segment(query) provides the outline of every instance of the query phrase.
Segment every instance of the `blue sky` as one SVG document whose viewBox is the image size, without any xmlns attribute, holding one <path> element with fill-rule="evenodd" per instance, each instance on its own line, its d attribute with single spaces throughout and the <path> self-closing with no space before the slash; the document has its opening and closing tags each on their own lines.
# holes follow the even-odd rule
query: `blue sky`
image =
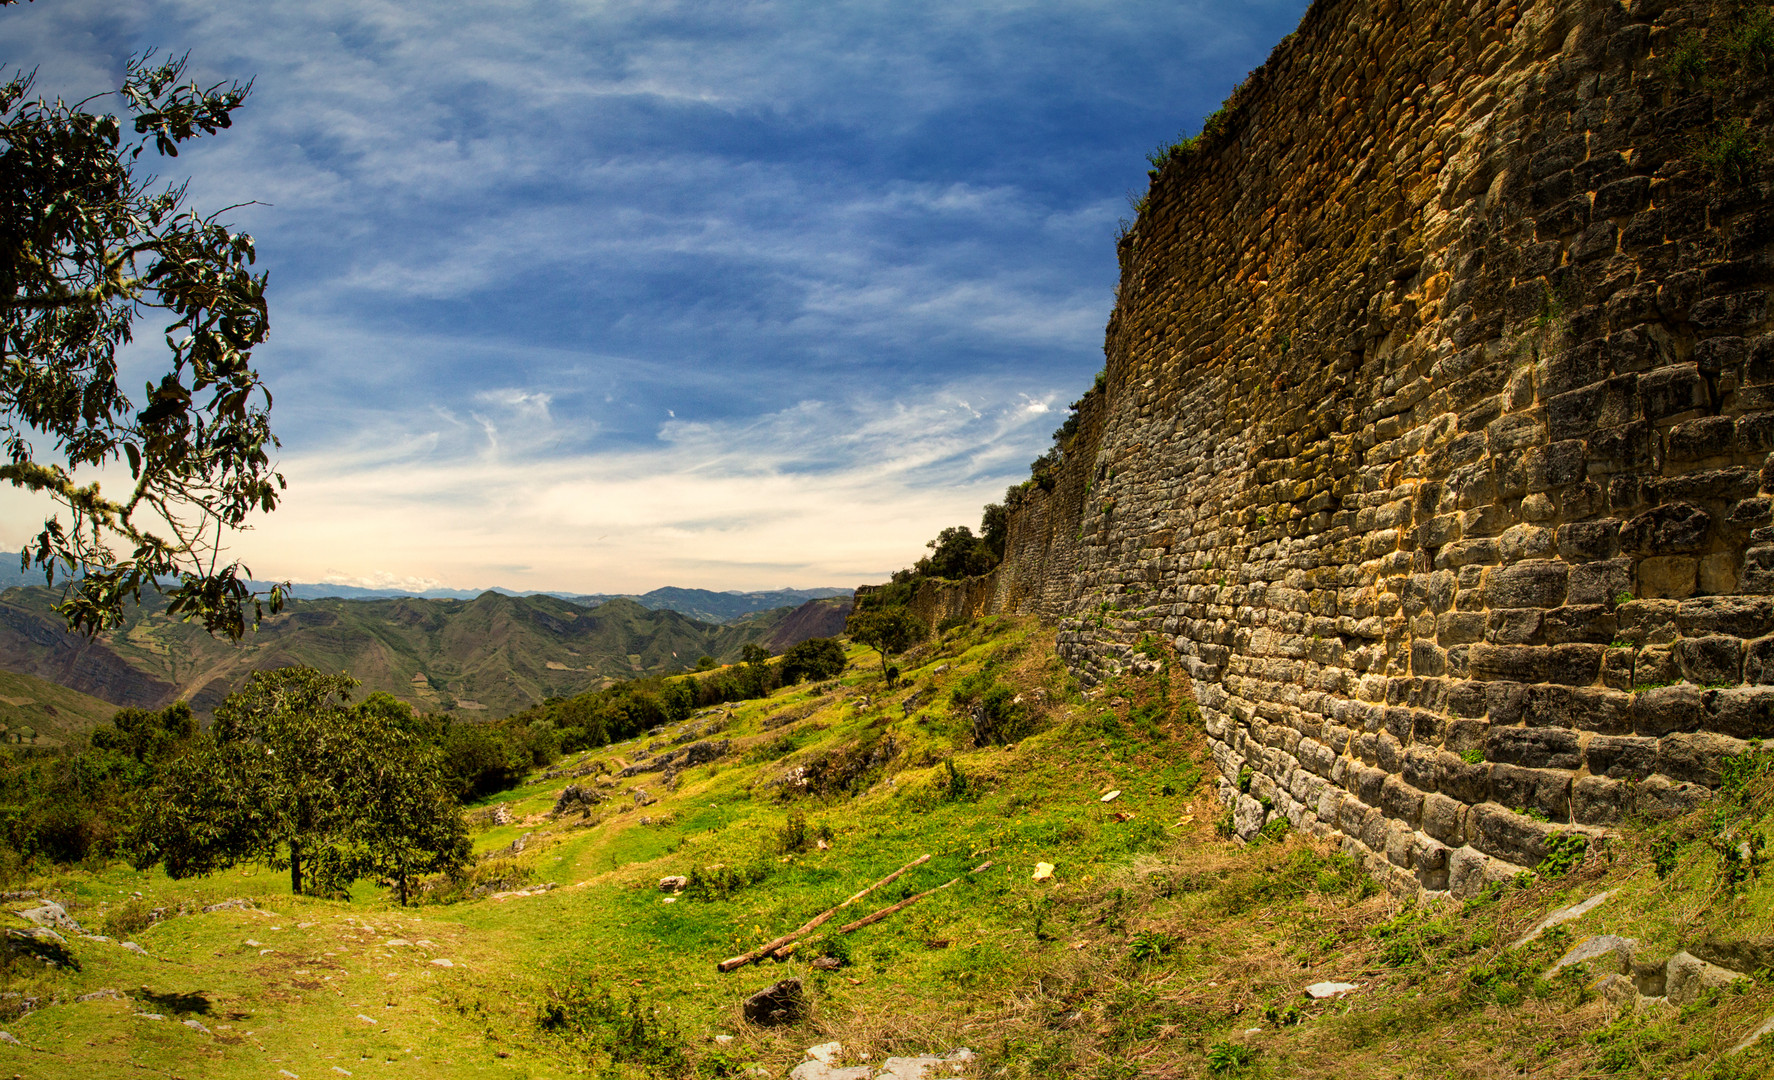
<svg viewBox="0 0 1774 1080">
<path fill-rule="evenodd" d="M 1129 192 L 1145 189 L 1146 150 L 1198 125 L 1304 13 L 1305 0 L 1152 3 L 460 2 L 453 0 L 43 0 L 0 11 L 0 62 L 39 70 L 39 90 L 76 98 L 116 84 L 126 56 L 148 47 L 187 52 L 198 79 L 257 78 L 236 127 L 158 166 L 204 209 L 255 199 L 230 217 L 253 236 L 271 280 L 272 340 L 255 358 L 273 393 L 288 501 L 233 544 L 258 576 L 382 585 L 639 590 L 665 585 L 735 588 L 861 584 L 911 562 L 941 526 L 977 523 L 979 508 L 1019 480 L 1097 369 L 1116 278 L 1114 235 Z M 43 513 L 11 492 L 0 498 L 0 543 L 17 547 Z M 129 357 L 133 386 L 161 359 L 147 349 Z"/>
</svg>

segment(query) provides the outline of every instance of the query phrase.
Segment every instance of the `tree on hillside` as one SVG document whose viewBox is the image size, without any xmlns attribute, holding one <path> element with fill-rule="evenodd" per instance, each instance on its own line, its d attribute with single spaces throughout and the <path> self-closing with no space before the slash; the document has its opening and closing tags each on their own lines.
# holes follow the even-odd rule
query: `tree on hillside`
<svg viewBox="0 0 1774 1080">
<path fill-rule="evenodd" d="M 1009 526 L 1009 513 L 1005 505 L 1000 503 L 989 504 L 983 509 L 981 527 L 981 542 L 995 565 L 1003 560 L 1007 546 Z"/>
<path fill-rule="evenodd" d="M 93 729 L 89 736 L 90 745 L 95 749 L 115 752 L 143 765 L 152 766 L 170 758 L 182 749 L 198 734 L 198 723 L 187 702 L 178 701 L 160 711 L 125 708 L 116 713 L 110 723 Z"/>
<path fill-rule="evenodd" d="M 858 611 L 846 620 L 846 632 L 856 641 L 876 650 L 881 657 L 884 677 L 887 673 L 890 657 L 926 637 L 926 626 L 901 607 Z"/>
<path fill-rule="evenodd" d="M 779 663 L 782 682 L 791 685 L 804 679 L 814 681 L 830 678 L 842 673 L 847 663 L 843 647 L 833 638 L 815 638 L 798 643 L 785 651 Z"/>
<path fill-rule="evenodd" d="M 32 96 L 32 75 L 17 74 L 0 86 L 0 478 L 56 506 L 26 550 L 22 565 L 74 580 L 58 609 L 72 627 L 90 634 L 115 626 L 145 588 L 168 593 L 171 612 L 238 639 L 250 606 L 255 619 L 281 606 L 282 590 L 253 594 L 240 563 L 221 564 L 222 540 L 253 512 L 273 510 L 284 482 L 271 465 L 270 397 L 251 365 L 251 351 L 267 338 L 266 274 L 253 272 L 254 240 L 185 205 L 184 186 L 158 187 L 142 156 L 176 157 L 181 143 L 228 127 L 251 85 L 183 83 L 185 59 L 155 63 L 146 55 L 130 59 L 119 93 L 127 118 Z M 171 364 L 134 400 L 119 386 L 116 354 L 140 315 L 158 316 Z M 108 494 L 76 475 L 119 463 L 127 467 L 130 478 L 122 494 Z"/>
<path fill-rule="evenodd" d="M 967 526 L 955 526 L 941 530 L 937 538 L 926 543 L 931 553 L 916 564 L 915 569 L 921 574 L 948 579 L 958 579 L 985 573 L 990 570 L 996 561 L 986 543 L 975 536 Z"/>
<path fill-rule="evenodd" d="M 251 860 L 290 870 L 292 893 L 337 893 L 359 877 L 373 874 L 398 885 L 404 901 L 411 876 L 461 867 L 468 857 L 466 826 L 445 782 L 441 751 L 415 734 L 411 711 L 383 695 L 355 709 L 347 701 L 356 680 L 300 666 L 258 673 L 220 706 L 208 740 L 164 768 L 125 840 L 138 869 L 162 863 L 171 877 L 203 875 Z"/>
</svg>

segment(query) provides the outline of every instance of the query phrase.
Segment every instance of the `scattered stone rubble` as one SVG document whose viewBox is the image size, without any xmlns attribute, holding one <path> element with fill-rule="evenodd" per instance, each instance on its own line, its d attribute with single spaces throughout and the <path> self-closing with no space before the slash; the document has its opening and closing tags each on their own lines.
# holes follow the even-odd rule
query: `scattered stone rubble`
<svg viewBox="0 0 1774 1080">
<path fill-rule="evenodd" d="M 933 1080 L 958 1074 L 976 1057 L 970 1049 L 963 1047 L 938 1055 L 899 1056 L 887 1058 L 877 1066 L 868 1062 L 866 1054 L 857 1055 L 860 1063 L 848 1066 L 836 1064 L 846 1056 L 840 1042 L 832 1041 L 808 1048 L 805 1052 L 807 1059 L 791 1071 L 789 1080 Z"/>
</svg>

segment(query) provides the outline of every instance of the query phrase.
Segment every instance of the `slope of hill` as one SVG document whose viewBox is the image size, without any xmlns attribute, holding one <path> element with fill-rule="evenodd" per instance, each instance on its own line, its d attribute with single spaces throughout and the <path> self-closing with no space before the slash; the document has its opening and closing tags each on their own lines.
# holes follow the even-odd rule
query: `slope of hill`
<svg viewBox="0 0 1774 1080">
<path fill-rule="evenodd" d="M 703 623 L 671 610 L 652 610 L 624 597 L 590 608 L 552 596 L 518 597 L 489 592 L 469 601 L 408 598 L 377 600 L 298 600 L 238 644 L 212 638 L 197 628 L 165 617 L 163 601 L 148 599 L 114 632 L 92 641 L 68 633 L 52 609 L 58 593 L 39 587 L 8 590 L 0 599 L 0 668 L 36 676 L 116 704 L 157 707 L 182 697 L 206 713 L 254 670 L 297 663 L 349 674 L 363 682 L 362 694 L 383 690 L 423 710 L 486 717 L 505 715 L 554 696 L 572 695 L 614 680 L 692 667 L 701 655 L 734 660 L 747 642 L 771 642 L 774 650 L 804 639 L 791 625 L 796 609 L 784 608 L 727 626 Z M 796 626 L 823 627 L 830 621 L 802 617 Z"/>
<path fill-rule="evenodd" d="M 117 711 L 117 706 L 35 676 L 0 670 L 0 744 L 56 745 L 66 742 L 69 737 L 110 719 Z"/>
<path fill-rule="evenodd" d="M 1774 1071 L 1774 1039 L 1752 1040 L 1774 1011 L 1774 984 L 1754 971 L 1774 949 L 1774 875 L 1729 877 L 1720 834 L 1761 835 L 1774 823 L 1774 776 L 1763 775 L 1684 820 L 1574 847 L 1470 899 L 1402 900 L 1377 886 L 1386 861 L 1281 825 L 1241 844 L 1214 799 L 1215 767 L 1175 656 L 1084 699 L 1055 659 L 1051 633 L 1028 621 L 979 620 L 903 657 L 906 686 L 886 694 L 872 657 L 855 648 L 847 674 L 692 718 L 668 730 L 565 760 L 478 813 L 477 860 L 462 888 L 435 881 L 421 908 L 402 908 L 367 881 L 347 901 L 289 896 L 287 875 L 250 867 L 178 882 L 119 863 L 26 880 L 106 940 L 67 933 L 59 967 L 17 959 L 0 1066 L 26 1080 L 149 1074 L 216 1080 L 273 1076 L 710 1078 L 807 1076 L 1118 1080 L 1513 1077 L 1748 1080 Z M 1010 746 L 976 745 L 976 722 L 954 696 L 995 683 L 1021 700 L 1028 735 Z M 798 980 L 802 1007 L 747 1022 L 741 1002 L 787 978 Z M 648 747 L 700 737 L 722 724 L 709 758 L 666 772 Z M 771 958 L 722 973 L 715 964 L 753 951 L 824 913 L 833 916 Z M 904 1060 L 955 1054 L 934 1071 Z M 814 1046 L 833 1068 L 802 1066 Z M 569 784 L 592 800 L 562 803 Z"/>
</svg>

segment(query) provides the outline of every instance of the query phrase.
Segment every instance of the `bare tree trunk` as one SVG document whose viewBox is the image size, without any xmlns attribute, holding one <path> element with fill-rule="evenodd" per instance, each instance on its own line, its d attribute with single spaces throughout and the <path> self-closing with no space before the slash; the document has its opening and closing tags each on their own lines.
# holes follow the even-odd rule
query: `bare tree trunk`
<svg viewBox="0 0 1774 1080">
<path fill-rule="evenodd" d="M 299 841 L 291 839 L 290 844 L 290 866 L 292 895 L 301 895 L 302 889 L 301 852 Z"/>
</svg>

